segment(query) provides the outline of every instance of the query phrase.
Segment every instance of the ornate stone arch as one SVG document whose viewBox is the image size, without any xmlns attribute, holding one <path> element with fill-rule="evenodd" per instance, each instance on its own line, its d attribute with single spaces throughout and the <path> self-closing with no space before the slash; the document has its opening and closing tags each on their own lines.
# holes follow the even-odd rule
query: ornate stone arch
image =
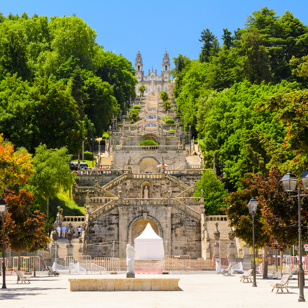
<svg viewBox="0 0 308 308">
<path fill-rule="evenodd" d="M 145 218 L 144 215 L 141 215 L 136 217 L 129 223 L 127 233 L 127 243 L 131 244 L 131 245 L 135 244 L 133 243 L 132 234 L 132 230 L 135 223 L 140 220 Z M 152 216 L 148 215 L 146 215 L 146 219 L 153 221 L 156 224 L 158 228 L 158 235 L 162 238 L 164 238 L 164 232 L 162 227 L 160 223 L 157 219 Z"/>
<path fill-rule="evenodd" d="M 145 156 L 147 157 L 142 157 L 137 164 L 139 165 L 139 172 L 149 172 L 156 173 L 158 172 L 157 165 L 161 164 L 160 163 L 155 157 L 151 156 Z"/>
<path fill-rule="evenodd" d="M 150 133 L 146 133 L 148 134 L 144 134 L 142 137 L 142 141 L 147 140 L 151 140 L 155 141 L 159 146 L 158 137 L 156 134 Z"/>
</svg>

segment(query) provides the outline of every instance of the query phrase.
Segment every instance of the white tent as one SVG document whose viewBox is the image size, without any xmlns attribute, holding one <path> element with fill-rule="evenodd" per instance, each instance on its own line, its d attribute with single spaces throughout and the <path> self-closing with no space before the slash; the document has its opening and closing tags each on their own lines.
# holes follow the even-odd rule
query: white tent
<svg viewBox="0 0 308 308">
<path fill-rule="evenodd" d="M 164 257 L 164 251 L 163 242 L 162 238 L 158 236 L 152 228 L 149 222 L 141 235 L 134 240 L 135 244 L 135 260 L 162 260 Z"/>
</svg>

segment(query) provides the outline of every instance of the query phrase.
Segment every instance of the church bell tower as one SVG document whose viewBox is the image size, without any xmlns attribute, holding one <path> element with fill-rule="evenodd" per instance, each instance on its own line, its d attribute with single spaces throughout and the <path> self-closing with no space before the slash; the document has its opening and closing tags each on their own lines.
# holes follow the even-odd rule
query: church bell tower
<svg viewBox="0 0 308 308">
<path fill-rule="evenodd" d="M 142 72 L 143 70 L 143 65 L 142 58 L 140 52 L 140 50 L 138 50 L 138 52 L 136 56 L 135 63 L 135 67 L 136 73 L 138 72 Z"/>
</svg>

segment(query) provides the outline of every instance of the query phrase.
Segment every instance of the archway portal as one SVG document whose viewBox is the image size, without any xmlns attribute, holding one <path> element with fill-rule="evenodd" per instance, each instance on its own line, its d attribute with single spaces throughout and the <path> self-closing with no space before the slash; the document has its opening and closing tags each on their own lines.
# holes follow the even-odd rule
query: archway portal
<svg viewBox="0 0 308 308">
<path fill-rule="evenodd" d="M 144 158 L 141 162 L 139 166 L 140 166 L 140 172 L 146 172 L 157 173 L 158 171 L 157 166 L 158 164 L 156 160 L 152 158 Z"/>
<path fill-rule="evenodd" d="M 156 224 L 156 223 L 149 219 L 143 220 L 145 219 L 138 219 L 140 220 L 136 221 L 132 227 L 132 243 L 134 243 L 134 239 L 140 235 L 143 231 L 147 225 L 149 222 L 150 224 L 157 235 L 159 235 L 158 228 L 158 227 Z"/>
</svg>

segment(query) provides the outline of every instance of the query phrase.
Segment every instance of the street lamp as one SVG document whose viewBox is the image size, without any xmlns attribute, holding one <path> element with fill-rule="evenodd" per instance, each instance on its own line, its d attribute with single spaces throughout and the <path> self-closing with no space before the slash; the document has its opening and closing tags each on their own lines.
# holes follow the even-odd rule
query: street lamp
<svg viewBox="0 0 308 308">
<path fill-rule="evenodd" d="M 254 217 L 257 209 L 258 203 L 254 196 L 253 198 L 252 196 L 248 204 L 249 212 L 252 216 L 252 220 L 253 242 L 253 285 L 251 286 L 256 287 L 257 287 L 256 280 L 256 271 L 255 254 L 255 240 L 254 223 Z"/>
<path fill-rule="evenodd" d="M 2 262 L 3 280 L 2 289 L 6 289 L 5 272 L 5 230 L 4 221 L 4 217 L 6 213 L 6 204 L 2 196 L 0 199 L 0 212 L 2 216 L 2 220 L 3 234 L 3 243 L 2 258 Z"/>
<path fill-rule="evenodd" d="M 305 302 L 304 291 L 304 272 L 302 266 L 302 251 L 301 234 L 302 230 L 301 223 L 301 204 L 302 198 L 300 197 L 304 197 L 303 198 L 308 195 L 304 194 L 301 194 L 301 189 L 299 185 L 297 191 L 298 192 L 297 196 L 298 200 L 298 231 L 299 241 L 298 245 L 299 257 L 299 267 L 298 271 L 299 289 L 299 295 L 298 302 Z M 294 174 L 292 174 L 290 170 L 283 177 L 280 181 L 282 182 L 285 191 L 290 192 L 295 191 L 296 189 L 297 184 L 299 181 Z M 305 171 L 301 176 L 302 181 L 304 189 L 308 189 L 308 171 Z"/>
</svg>

